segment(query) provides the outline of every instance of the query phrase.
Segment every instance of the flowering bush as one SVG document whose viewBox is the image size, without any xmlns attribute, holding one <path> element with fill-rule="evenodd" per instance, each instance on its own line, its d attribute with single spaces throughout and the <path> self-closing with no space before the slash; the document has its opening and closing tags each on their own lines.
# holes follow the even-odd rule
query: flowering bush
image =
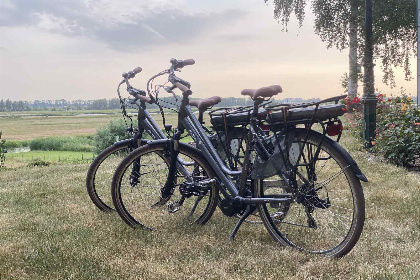
<svg viewBox="0 0 420 280">
<path fill-rule="evenodd" d="M 350 113 L 355 112 L 361 112 L 363 107 L 362 108 L 361 100 L 360 98 L 356 96 L 357 97 L 351 98 L 348 97 L 344 99 L 344 100 L 346 107 L 346 111 Z"/>
<path fill-rule="evenodd" d="M 381 154 L 392 163 L 404 166 L 414 165 L 416 160 L 420 158 L 420 112 L 411 98 L 404 95 L 400 97 L 384 99 L 378 99 L 377 110 L 377 132 L 375 144 L 372 150 Z"/>
<path fill-rule="evenodd" d="M 383 156 L 392 163 L 397 165 L 408 166 L 417 164 L 420 159 L 420 112 L 411 97 L 404 94 L 400 97 L 387 98 L 384 94 L 377 95 L 378 102 L 377 105 L 377 115 L 376 138 L 372 143 L 373 147 L 369 149 Z M 346 100 L 346 105 L 348 112 L 354 112 L 354 118 L 357 126 L 356 135 L 362 137 L 362 131 L 363 115 L 359 112 L 363 109 L 359 99 Z"/>
</svg>

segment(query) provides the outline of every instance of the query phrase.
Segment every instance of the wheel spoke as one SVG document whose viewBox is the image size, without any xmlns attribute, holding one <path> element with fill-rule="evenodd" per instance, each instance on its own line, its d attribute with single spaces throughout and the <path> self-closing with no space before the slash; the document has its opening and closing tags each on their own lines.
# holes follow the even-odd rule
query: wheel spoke
<svg viewBox="0 0 420 280">
<path fill-rule="evenodd" d="M 303 147 L 303 151 L 299 163 L 292 162 L 296 167 L 296 187 L 292 186 L 289 192 L 294 193 L 294 201 L 280 204 L 283 209 L 272 207 L 265 204 L 258 206 L 262 220 L 273 236 L 283 244 L 294 246 L 306 251 L 334 256 L 341 256 L 349 252 L 361 234 L 361 226 L 356 223 L 363 223 L 364 206 L 362 194 L 360 182 L 355 176 L 346 160 L 329 141 L 322 141 L 322 135 L 310 132 L 306 138 L 306 131 L 298 129 L 292 147 Z M 258 197 L 265 197 L 267 193 L 274 193 L 277 189 L 271 186 L 270 181 L 275 181 L 273 177 L 263 179 L 269 183 L 262 182 L 256 185 L 256 193 Z M 296 153 L 297 148 L 293 148 L 290 153 Z M 278 213 L 283 212 L 280 219 Z"/>
</svg>

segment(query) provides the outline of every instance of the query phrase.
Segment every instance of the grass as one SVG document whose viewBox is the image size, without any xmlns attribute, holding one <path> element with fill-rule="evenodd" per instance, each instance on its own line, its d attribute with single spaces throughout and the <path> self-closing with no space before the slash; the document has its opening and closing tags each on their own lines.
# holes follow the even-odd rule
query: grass
<svg viewBox="0 0 420 280">
<path fill-rule="evenodd" d="M 113 115 L 117 115 L 121 114 L 121 110 L 117 109 L 112 109 L 110 110 L 80 110 L 62 111 L 58 110 L 54 111 L 52 110 L 30 111 L 22 111 L 4 112 L 0 112 L 0 117 L 13 118 L 20 117 L 25 116 L 23 117 L 32 116 L 75 116 L 97 114 Z M 135 110 L 127 110 L 130 111 L 130 112 Z"/>
<path fill-rule="evenodd" d="M 5 153 L 7 167 L 14 168 L 28 165 L 30 163 L 35 160 L 40 160 L 45 161 L 52 164 L 59 163 L 76 163 L 82 161 L 90 161 L 94 158 L 94 154 L 91 152 L 82 152 L 60 151 L 29 151 L 31 152 L 13 153 Z"/>
<path fill-rule="evenodd" d="M 95 112 L 102 115 L 92 115 L 93 111 L 75 111 L 78 113 L 74 115 L 74 111 L 68 112 L 64 111 L 28 112 L 22 112 L 6 113 L 0 115 L 0 129 L 3 133 L 2 138 L 8 141 L 14 141 L 31 140 L 41 138 L 59 136 L 91 135 L 95 133 L 97 128 L 108 124 L 110 120 L 122 119 L 121 111 L 116 110 L 104 111 L 106 114 L 101 111 Z M 166 119 L 166 123 L 175 125 L 177 116 L 173 113 L 165 113 Z M 156 115 L 160 117 L 155 118 L 159 125 L 163 127 L 160 115 Z M 132 120 L 136 121 L 135 116 Z"/>
<path fill-rule="evenodd" d="M 38 138 L 57 136 L 91 135 L 95 133 L 96 128 L 107 123 L 112 119 L 117 119 L 119 116 L 109 115 L 105 115 L 103 116 L 88 116 L 84 117 L 70 116 L 36 116 L 13 118 L 2 118 L 0 128 L 3 132 L 3 139 L 8 140 L 32 140 Z"/>
<path fill-rule="evenodd" d="M 33 167 L 9 168 L 0 172 L 0 279 L 202 279 L 418 279 L 420 275 L 418 263 L 420 244 L 419 227 L 420 175 L 383 163 L 358 149 L 360 145 L 346 130 L 342 142 L 351 153 L 370 181 L 363 184 L 366 200 L 366 220 L 363 234 L 355 248 L 342 260 L 333 260 L 320 256 L 310 255 L 276 245 L 262 226 L 246 224 L 242 226 L 234 242 L 226 241 L 237 220 L 224 217 L 218 210 L 210 221 L 202 227 L 188 225 L 183 217 L 173 214 L 168 214 L 166 229 L 154 232 L 130 228 L 114 213 L 102 213 L 92 204 L 85 191 L 85 176 L 89 164 L 63 164 L 46 167 Z"/>
</svg>

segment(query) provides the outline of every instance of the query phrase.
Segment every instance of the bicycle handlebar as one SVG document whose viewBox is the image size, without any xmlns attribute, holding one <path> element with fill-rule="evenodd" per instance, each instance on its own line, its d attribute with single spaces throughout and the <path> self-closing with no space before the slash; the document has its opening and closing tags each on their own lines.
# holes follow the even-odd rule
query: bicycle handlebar
<svg viewBox="0 0 420 280">
<path fill-rule="evenodd" d="M 173 67 L 173 70 L 180 69 L 184 67 L 184 66 L 191 65 L 195 64 L 195 63 L 194 59 L 176 60 L 178 59 L 172 58 L 170 61 L 170 62 L 172 65 L 171 70 Z"/>
<path fill-rule="evenodd" d="M 142 70 L 142 68 L 140 67 L 136 67 L 136 68 L 131 71 L 135 74 L 133 75 L 135 75 L 141 72 Z"/>
<path fill-rule="evenodd" d="M 151 103 L 152 100 L 149 97 L 138 94 L 135 96 L 133 96 L 143 102 L 147 103 Z"/>
<path fill-rule="evenodd" d="M 191 95 L 192 93 L 192 91 L 186 86 L 180 82 L 175 82 L 174 85 L 184 93 L 188 95 Z"/>
<path fill-rule="evenodd" d="M 131 86 L 128 80 L 135 77 L 136 75 L 142 71 L 142 67 L 137 67 L 133 69 L 133 70 L 126 73 L 125 72 L 121 75 L 124 79 L 119 85 L 117 91 L 120 97 L 119 91 L 119 87 L 124 83 L 126 83 L 127 87 L 127 92 L 137 100 L 138 99 L 142 101 L 142 102 L 151 103 L 152 99 L 148 97 L 146 97 L 146 92 L 142 90 L 137 89 Z"/>
</svg>

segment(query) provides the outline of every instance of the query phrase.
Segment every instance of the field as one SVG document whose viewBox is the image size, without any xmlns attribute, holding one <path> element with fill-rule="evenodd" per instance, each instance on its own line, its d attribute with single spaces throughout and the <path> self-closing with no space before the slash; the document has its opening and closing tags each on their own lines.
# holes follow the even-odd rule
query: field
<svg viewBox="0 0 420 280">
<path fill-rule="evenodd" d="M 38 138 L 54 136 L 90 135 L 95 133 L 98 127 L 106 125 L 111 120 L 122 119 L 121 111 L 117 110 L 106 110 L 102 111 L 38 111 L 24 112 L 0 113 L 0 129 L 3 133 L 2 138 L 10 141 L 23 140 L 32 140 Z M 176 114 L 167 112 L 166 116 L 168 124 L 176 124 Z M 156 119 L 159 125 L 163 127 L 160 115 Z M 158 114 L 158 112 L 151 111 L 152 114 Z M 136 121 L 135 116 L 132 120 Z"/>
<path fill-rule="evenodd" d="M 53 163 L 47 167 L 30 167 L 23 163 L 19 168 L 10 167 L 6 158 L 7 169 L 0 171 L 0 279 L 310 279 L 420 279 L 420 269 L 416 260 L 420 259 L 420 211 L 418 205 L 420 198 L 420 175 L 383 163 L 358 148 L 360 144 L 345 130 L 343 143 L 353 156 L 368 179 L 369 183 L 363 183 L 366 201 L 366 221 L 362 236 L 355 248 L 345 258 L 338 260 L 307 254 L 275 244 L 262 225 L 243 224 L 234 242 L 227 240 L 237 220 L 223 216 L 219 209 L 206 225 L 200 227 L 187 224 L 185 217 L 168 213 L 166 228 L 153 232 L 128 227 L 116 213 L 102 213 L 91 202 L 85 191 L 85 177 L 89 164 L 68 162 Z M 50 152 L 51 157 L 76 156 L 68 153 Z"/>
</svg>

